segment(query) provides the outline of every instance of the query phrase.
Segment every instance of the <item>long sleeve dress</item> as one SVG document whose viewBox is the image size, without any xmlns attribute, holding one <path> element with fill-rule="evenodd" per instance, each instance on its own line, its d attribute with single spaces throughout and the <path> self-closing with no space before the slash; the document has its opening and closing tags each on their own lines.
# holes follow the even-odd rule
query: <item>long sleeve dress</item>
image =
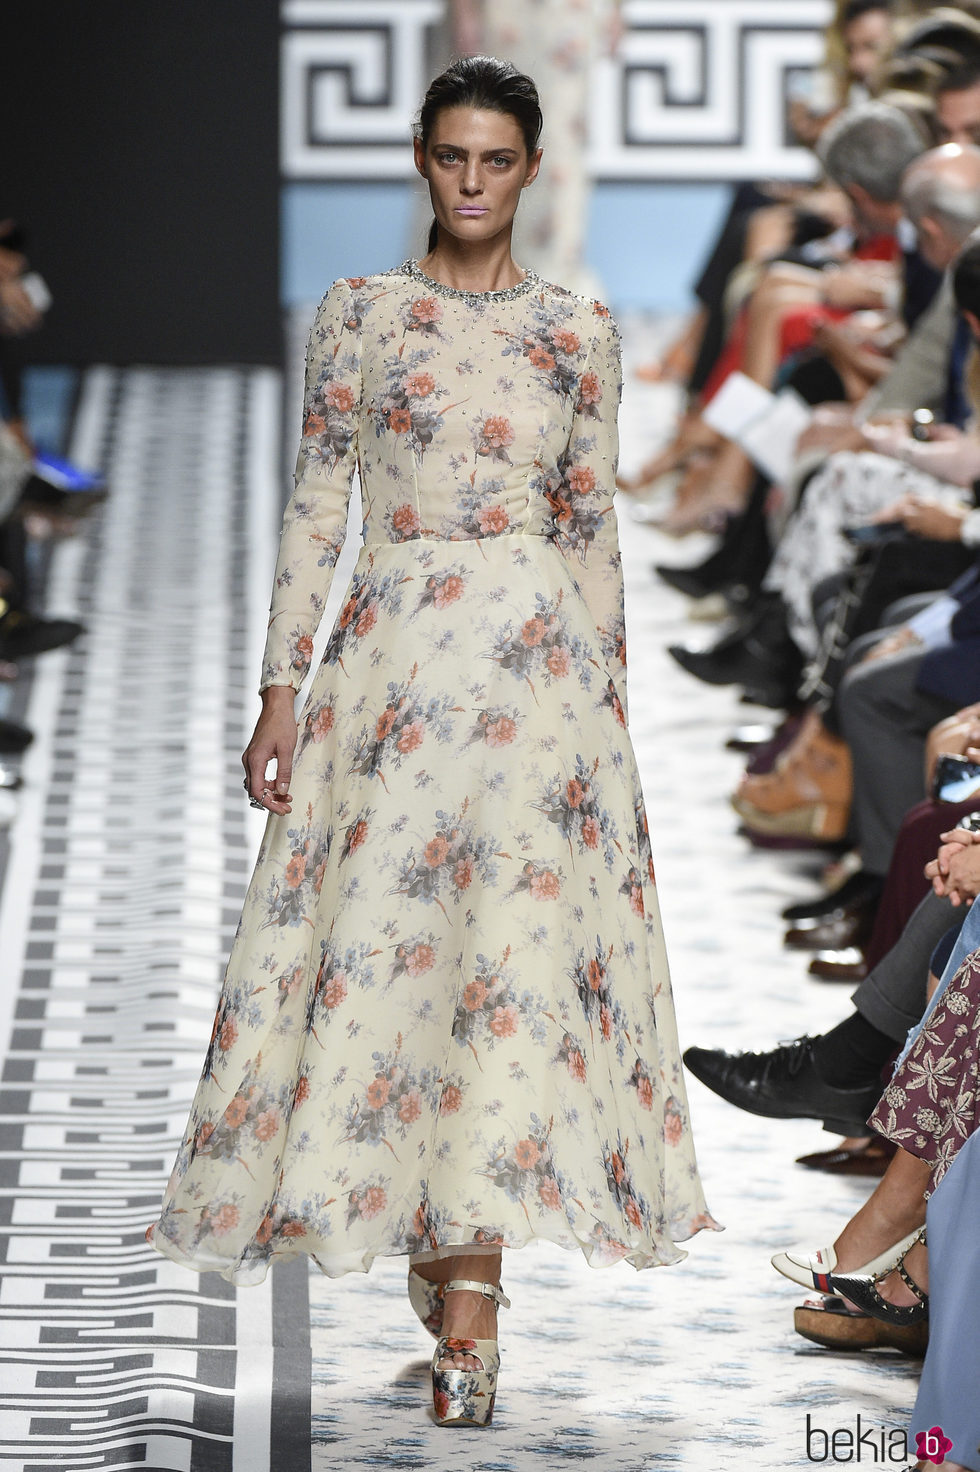
<svg viewBox="0 0 980 1472">
<path fill-rule="evenodd" d="M 262 683 L 301 686 L 342 540 L 353 471 L 359 469 L 365 529 L 355 572 L 299 716 L 290 815 L 269 817 L 222 990 L 198 1091 L 151 1242 L 178 1262 L 246 1284 L 262 1279 L 272 1259 L 308 1253 L 328 1276 L 368 1268 L 374 1257 L 469 1244 L 520 1246 L 536 1237 L 581 1250 L 594 1265 L 626 1259 L 639 1269 L 680 1259 L 675 1241 L 714 1224 L 705 1209 L 693 1149 L 643 801 L 627 727 L 622 584 L 613 499 L 620 369 L 617 333 L 607 311 L 533 276 L 505 291 L 466 294 L 433 282 L 412 261 L 390 272 L 334 284 L 315 315 L 308 355 L 304 429 L 294 494 L 285 513 Z"/>
</svg>

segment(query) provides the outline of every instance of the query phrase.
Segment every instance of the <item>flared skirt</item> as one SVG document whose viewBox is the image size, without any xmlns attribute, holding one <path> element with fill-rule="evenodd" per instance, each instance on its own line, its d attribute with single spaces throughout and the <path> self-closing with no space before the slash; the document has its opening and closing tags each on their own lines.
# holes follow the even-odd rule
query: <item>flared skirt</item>
<svg viewBox="0 0 980 1472">
<path fill-rule="evenodd" d="M 147 1238 L 176 1261 L 244 1283 L 262 1280 L 272 1260 L 308 1253 L 329 1276 L 368 1268 L 374 1257 L 479 1243 L 519 1247 L 535 1237 L 582 1250 L 594 1265 L 625 1259 L 641 1269 L 684 1257 L 676 1242 L 713 1223 L 705 1209 L 692 1142 L 643 798 L 622 709 L 574 568 L 545 538 L 510 536 L 466 542 L 421 540 L 364 547 L 300 715 L 290 816 L 270 816 L 227 969 L 201 1078 L 160 1216 Z"/>
</svg>

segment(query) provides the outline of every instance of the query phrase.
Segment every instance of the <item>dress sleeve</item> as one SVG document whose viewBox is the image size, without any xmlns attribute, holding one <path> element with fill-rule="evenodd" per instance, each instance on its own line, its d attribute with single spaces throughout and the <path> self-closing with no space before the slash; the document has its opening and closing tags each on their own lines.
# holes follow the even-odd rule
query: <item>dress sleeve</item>
<svg viewBox="0 0 980 1472">
<path fill-rule="evenodd" d="M 296 463 L 294 490 L 284 514 L 260 688 L 284 684 L 298 690 L 309 669 L 314 639 L 346 533 L 347 511 L 358 448 L 358 423 L 362 389 L 358 320 L 349 284 L 338 280 L 322 300 L 311 329 L 307 354 L 302 437 Z"/>
<path fill-rule="evenodd" d="M 571 565 L 573 574 L 593 616 L 612 685 L 610 694 L 620 705 L 624 722 L 626 715 L 626 654 L 623 583 L 616 514 L 613 503 L 619 448 L 617 421 L 622 385 L 619 333 L 607 310 L 596 302 L 593 337 L 586 364 L 578 383 L 578 396 L 566 451 L 559 464 L 561 483 L 552 501 L 554 512 L 554 539 Z"/>
</svg>

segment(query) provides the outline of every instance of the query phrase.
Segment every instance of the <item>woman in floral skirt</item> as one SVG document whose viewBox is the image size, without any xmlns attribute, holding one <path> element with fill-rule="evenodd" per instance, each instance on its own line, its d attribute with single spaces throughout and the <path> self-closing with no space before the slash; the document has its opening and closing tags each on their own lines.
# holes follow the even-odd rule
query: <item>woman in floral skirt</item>
<svg viewBox="0 0 980 1472">
<path fill-rule="evenodd" d="M 436 213 L 427 256 L 378 275 L 334 283 L 311 328 L 297 485 L 285 515 L 262 680 L 263 710 L 244 758 L 249 796 L 270 814 L 224 983 L 200 1084 L 152 1243 L 178 1262 L 245 1284 L 261 1281 L 273 1260 L 307 1253 L 328 1276 L 367 1270 L 377 1255 L 408 1255 L 411 1303 L 438 1341 L 432 1368 L 437 1420 L 488 1425 L 496 1387 L 500 1254 L 537 1238 L 583 1251 L 590 1263 L 648 1267 L 680 1260 L 675 1241 L 714 1224 L 705 1210 L 690 1131 L 643 801 L 627 728 L 622 582 L 613 506 L 620 371 L 618 339 L 607 310 L 521 270 L 509 253 L 514 211 L 538 171 L 541 118 L 533 83 L 508 64 L 479 57 L 456 63 L 433 83 L 423 104 L 414 153 Z M 293 709 L 342 542 L 354 468 L 358 468 L 365 538 L 347 595 L 297 721 Z"/>
</svg>

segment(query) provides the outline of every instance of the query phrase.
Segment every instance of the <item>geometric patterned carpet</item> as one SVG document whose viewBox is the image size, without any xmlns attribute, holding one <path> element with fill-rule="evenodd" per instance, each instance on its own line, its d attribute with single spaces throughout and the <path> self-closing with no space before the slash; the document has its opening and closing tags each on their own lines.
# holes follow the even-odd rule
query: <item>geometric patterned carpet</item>
<svg viewBox="0 0 980 1472">
<path fill-rule="evenodd" d="M 500 1393 L 492 1430 L 468 1436 L 435 1427 L 427 1408 L 428 1340 L 406 1304 L 402 1261 L 377 1262 L 370 1275 L 330 1281 L 294 1263 L 257 1288 L 236 1290 L 213 1275 L 196 1276 L 149 1251 L 141 1233 L 154 1214 L 201 1065 L 217 988 L 263 820 L 243 802 L 239 753 L 254 719 L 256 682 L 280 504 L 278 376 L 262 370 L 132 370 L 87 373 L 71 451 L 75 459 L 107 468 L 113 495 L 80 539 L 55 550 L 47 608 L 85 621 L 88 631 L 74 648 L 39 659 L 25 720 L 36 730 L 0 910 L 0 1457 L 32 1472 L 88 1468 L 332 1472 L 339 1467 L 536 1472 L 578 1465 L 619 1472 L 779 1472 L 808 1466 L 807 1429 L 903 1429 L 915 1394 L 916 1366 L 885 1351 L 847 1359 L 808 1345 L 793 1334 L 791 1309 L 803 1294 L 769 1268 L 770 1253 L 793 1242 L 828 1243 L 868 1193 L 866 1183 L 815 1176 L 793 1165 L 794 1156 L 829 1141 L 816 1124 L 758 1120 L 729 1108 L 691 1080 L 691 1108 L 710 1207 L 727 1231 L 695 1238 L 687 1261 L 669 1270 L 589 1269 L 577 1256 L 534 1246 L 506 1258 Z M 727 799 L 740 767 L 723 738 L 746 713 L 730 692 L 697 685 L 667 658 L 665 644 L 691 635 L 684 600 L 649 577 L 652 560 L 694 560 L 699 545 L 669 543 L 619 510 L 629 599 L 631 727 L 647 799 L 682 1042 L 756 1048 L 834 1023 L 849 1010 L 848 990 L 806 979 L 805 962 L 781 950 L 778 909 L 814 889 L 815 860 L 750 851 L 738 837 Z M 670 404 L 666 391 L 629 387 L 623 415 L 624 461 L 638 460 Z"/>
<path fill-rule="evenodd" d="M 3 1385 L 0 1454 L 23 1468 L 294 1469 L 308 1466 L 309 1369 L 306 1272 L 299 1263 L 253 1294 L 240 1294 L 214 1274 L 198 1278 L 150 1251 L 142 1234 L 156 1213 L 200 1068 L 220 976 L 261 826 L 244 801 L 236 755 L 253 718 L 257 633 L 251 609 L 265 609 L 278 513 L 279 376 L 265 371 L 102 371 L 87 373 L 71 449 L 74 459 L 106 469 L 113 494 L 80 538 L 57 548 L 48 587 L 48 608 L 87 624 L 75 647 L 39 659 L 25 719 L 38 735 L 28 757 L 0 915 L 5 1049 L 0 1116 L 0 1381 Z"/>
</svg>

